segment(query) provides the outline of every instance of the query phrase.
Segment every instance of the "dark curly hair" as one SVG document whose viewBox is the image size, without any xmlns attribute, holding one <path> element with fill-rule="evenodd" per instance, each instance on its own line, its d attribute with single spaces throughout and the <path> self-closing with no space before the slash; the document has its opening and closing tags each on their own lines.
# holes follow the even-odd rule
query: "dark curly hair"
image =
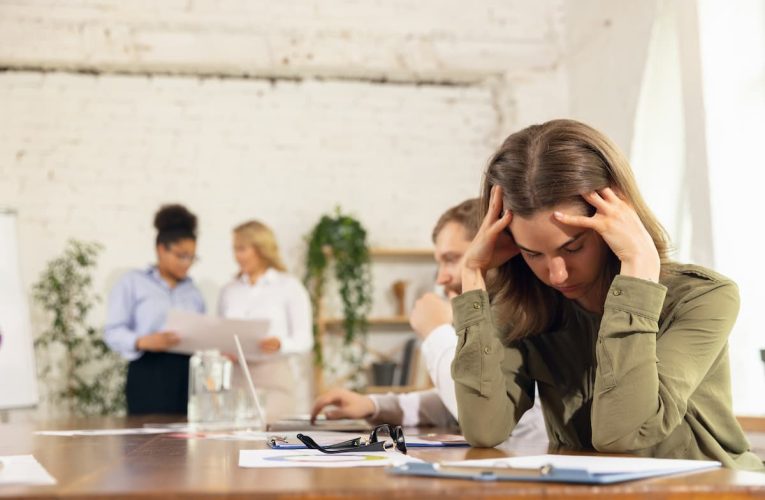
<svg viewBox="0 0 765 500">
<path fill-rule="evenodd" d="M 156 245 L 161 244 L 166 247 L 181 240 L 188 239 L 196 241 L 197 217 L 181 204 L 171 204 L 169 205 L 163 205 L 155 215 L 154 220 L 154 226 L 157 230 Z"/>
</svg>

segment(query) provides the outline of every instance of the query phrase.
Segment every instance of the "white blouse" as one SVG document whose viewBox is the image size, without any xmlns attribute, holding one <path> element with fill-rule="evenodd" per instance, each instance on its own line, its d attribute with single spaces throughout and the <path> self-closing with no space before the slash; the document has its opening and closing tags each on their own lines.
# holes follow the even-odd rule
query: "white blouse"
<svg viewBox="0 0 765 500">
<path fill-rule="evenodd" d="M 310 299 L 306 289 L 301 282 L 291 275 L 269 268 L 253 285 L 249 281 L 249 276 L 243 275 L 233 280 L 222 289 L 218 303 L 218 314 L 223 317 L 235 319 L 266 319 L 270 321 L 269 335 L 280 338 L 281 344 L 280 353 L 285 354 L 307 353 L 313 348 L 312 317 Z"/>
</svg>

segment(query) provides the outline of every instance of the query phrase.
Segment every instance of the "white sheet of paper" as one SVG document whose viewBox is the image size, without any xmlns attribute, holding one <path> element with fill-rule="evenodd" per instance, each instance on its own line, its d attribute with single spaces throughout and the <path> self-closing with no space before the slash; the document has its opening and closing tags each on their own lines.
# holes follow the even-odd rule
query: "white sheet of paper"
<svg viewBox="0 0 765 500">
<path fill-rule="evenodd" d="M 2 463 L 2 467 L 0 467 L 0 486 L 5 485 L 55 485 L 56 481 L 39 462 L 35 459 L 33 455 L 15 455 L 13 456 L 0 456 L 0 463 Z"/>
<path fill-rule="evenodd" d="M 46 436 L 62 436 L 66 437 L 73 436 L 108 436 L 125 435 L 156 434 L 174 432 L 178 431 L 171 429 L 147 428 L 120 428 L 118 429 L 86 429 L 64 430 L 48 430 L 36 431 L 34 434 Z"/>
<path fill-rule="evenodd" d="M 239 466 L 245 468 L 293 468 L 297 467 L 320 468 L 367 467 L 398 465 L 410 462 L 421 462 L 421 460 L 396 452 L 382 452 L 325 454 L 317 450 L 271 450 L 256 449 L 258 450 L 240 450 L 239 459 Z"/>
<path fill-rule="evenodd" d="M 442 465 L 468 467 L 496 467 L 537 468 L 549 465 L 558 468 L 587 470 L 590 474 L 623 474 L 647 472 L 664 473 L 686 472 L 721 467 L 721 463 L 716 461 L 687 460 L 632 457 L 589 456 L 567 455 L 540 455 L 536 456 L 511 457 L 498 459 L 487 459 L 444 462 Z"/>
<path fill-rule="evenodd" d="M 235 354 L 237 351 L 233 336 L 238 335 L 247 360 L 253 360 L 262 359 L 265 355 L 261 353 L 258 345 L 260 341 L 270 336 L 269 331 L 270 321 L 263 319 L 246 320 L 240 319 L 228 319 L 175 309 L 170 309 L 163 330 L 176 332 L 180 337 L 180 342 L 168 351 L 173 352 L 191 354 L 199 350 L 217 349 L 222 353 Z"/>
</svg>

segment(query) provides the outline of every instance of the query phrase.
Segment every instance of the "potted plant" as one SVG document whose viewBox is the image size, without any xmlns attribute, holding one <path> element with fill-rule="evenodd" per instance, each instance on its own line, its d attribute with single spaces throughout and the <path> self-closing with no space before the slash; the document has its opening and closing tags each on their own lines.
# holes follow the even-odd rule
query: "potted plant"
<svg viewBox="0 0 765 500">
<path fill-rule="evenodd" d="M 313 325 L 315 362 L 319 367 L 323 367 L 324 357 L 320 326 L 321 307 L 328 276 L 328 270 L 331 264 L 338 287 L 343 309 L 342 326 L 344 330 L 344 344 L 347 348 L 353 341 L 366 334 L 368 328 L 367 317 L 372 301 L 372 289 L 369 253 L 366 238 L 366 231 L 359 221 L 349 215 L 341 213 L 338 207 L 333 215 L 324 215 L 307 237 L 308 248 L 306 260 L 306 272 L 304 281 L 311 297 L 314 319 Z M 352 359 L 352 349 L 344 349 L 348 355 L 347 360 L 359 365 L 360 359 Z"/>
<path fill-rule="evenodd" d="M 61 405 L 67 413 L 82 415 L 104 415 L 121 413 L 125 407 L 124 395 L 125 363 L 105 345 L 101 337 L 100 331 L 88 324 L 88 314 L 99 299 L 92 291 L 92 275 L 101 246 L 95 243 L 70 240 L 67 245 L 63 255 L 50 261 L 33 287 L 33 298 L 50 319 L 50 324 L 35 341 L 40 377 L 43 386 L 51 388 L 50 398 L 54 404 Z"/>
</svg>

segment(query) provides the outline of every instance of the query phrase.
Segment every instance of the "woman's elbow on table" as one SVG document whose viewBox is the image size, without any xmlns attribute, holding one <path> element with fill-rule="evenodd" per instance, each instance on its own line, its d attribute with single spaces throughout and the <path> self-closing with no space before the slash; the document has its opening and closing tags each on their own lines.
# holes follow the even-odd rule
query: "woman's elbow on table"
<svg viewBox="0 0 765 500">
<path fill-rule="evenodd" d="M 473 447 L 489 448 L 494 447 L 504 442 L 510 435 L 511 429 L 504 426 L 499 428 L 496 424 L 496 420 L 483 418 L 476 421 L 464 417 L 460 414 L 460 425 L 464 436 L 467 442 Z"/>
</svg>

